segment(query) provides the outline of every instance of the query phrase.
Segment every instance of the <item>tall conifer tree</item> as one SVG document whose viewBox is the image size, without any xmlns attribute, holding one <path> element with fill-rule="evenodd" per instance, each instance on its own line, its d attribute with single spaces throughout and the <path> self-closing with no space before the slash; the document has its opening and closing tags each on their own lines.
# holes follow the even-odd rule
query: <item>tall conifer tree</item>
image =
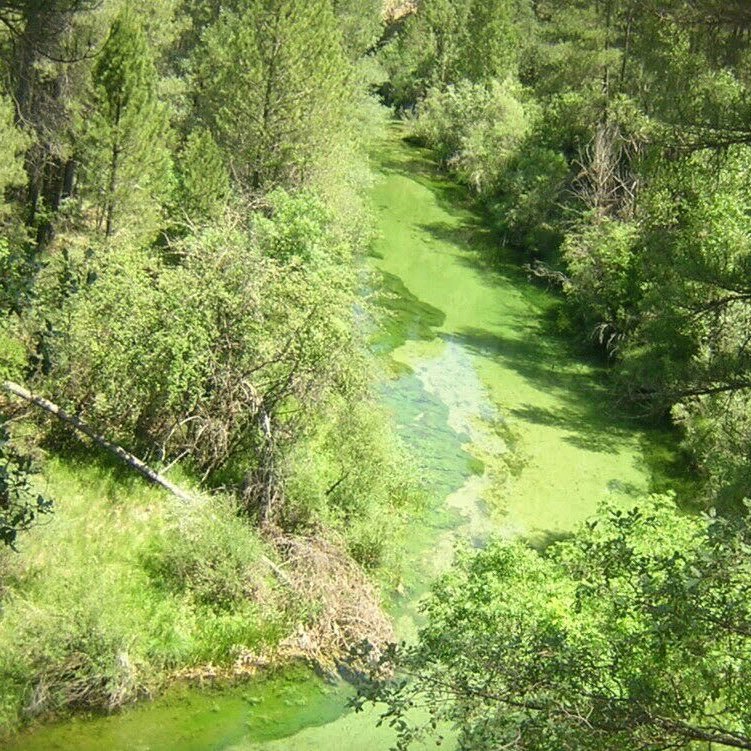
<svg viewBox="0 0 751 751">
<path fill-rule="evenodd" d="M 132 227 L 141 229 L 146 235 L 153 234 L 158 224 L 161 205 L 169 186 L 170 162 L 164 137 L 165 113 L 156 96 L 157 75 L 146 37 L 135 19 L 125 11 L 114 21 L 110 36 L 93 70 L 94 104 L 90 119 L 85 128 L 88 169 L 87 185 L 94 195 L 99 213 L 99 221 L 107 237 L 113 234 L 127 215 Z"/>
<path fill-rule="evenodd" d="M 207 33 L 205 44 L 198 54 L 197 76 L 201 91 L 201 114 L 208 123 L 231 161 L 234 174 L 245 188 L 254 191 L 305 183 L 313 173 L 316 162 L 331 152 L 341 126 L 348 91 L 347 84 L 348 64 L 343 54 L 340 35 L 331 4 L 328 0 L 261 0 L 247 3 L 242 10 L 223 14 Z"/>
</svg>

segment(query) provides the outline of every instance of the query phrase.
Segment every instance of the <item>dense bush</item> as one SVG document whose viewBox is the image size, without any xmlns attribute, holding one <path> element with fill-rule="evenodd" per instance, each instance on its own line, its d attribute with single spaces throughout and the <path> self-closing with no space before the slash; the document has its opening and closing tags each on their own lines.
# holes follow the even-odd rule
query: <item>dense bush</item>
<svg viewBox="0 0 751 751">
<path fill-rule="evenodd" d="M 57 334 L 50 342 L 51 371 L 44 387 L 108 435 L 165 460 L 190 452 L 191 460 L 203 471 L 215 470 L 257 445 L 259 420 L 268 415 L 283 436 L 293 427 L 275 419 L 283 403 L 311 410 L 328 390 L 346 387 L 354 339 L 350 327 L 353 274 L 346 262 L 346 249 L 330 235 L 326 211 L 311 196 L 293 198 L 280 191 L 269 197 L 269 215 L 254 215 L 250 230 L 209 228 L 173 247 L 180 262 L 168 262 L 151 252 L 121 249 L 118 253 L 102 253 L 88 263 L 87 282 L 65 300 L 55 323 Z"/>
<path fill-rule="evenodd" d="M 539 553 L 520 541 L 495 540 L 482 551 L 464 551 L 452 570 L 437 581 L 424 608 L 429 619 L 416 644 L 395 649 L 397 664 L 411 679 L 370 683 L 368 696 L 386 702 L 385 716 L 394 720 L 401 749 L 439 733 L 445 725 L 457 726 L 461 746 L 489 751 L 504 746 L 515 750 L 643 748 L 671 747 L 686 750 L 709 741 L 741 747 L 747 746 L 751 705 L 746 677 L 751 646 L 747 627 L 751 613 L 744 593 L 749 584 L 749 521 L 728 521 L 713 515 L 685 517 L 675 509 L 674 498 L 652 497 L 629 509 L 605 507 L 573 536 Z M 426 709 L 427 716 L 411 711 L 416 702 Z"/>
<path fill-rule="evenodd" d="M 20 533 L 28 531 L 41 516 L 52 511 L 52 501 L 32 488 L 32 460 L 30 456 L 21 452 L 12 444 L 6 424 L 0 422 L 0 543 L 16 550 L 16 542 Z"/>
<path fill-rule="evenodd" d="M 521 101 L 522 91 L 510 79 L 502 82 L 494 81 L 487 84 L 478 84 L 462 81 L 443 90 L 433 88 L 419 105 L 417 118 L 413 127 L 414 134 L 434 150 L 439 158 L 463 180 L 481 194 L 486 193 L 494 187 L 508 160 L 528 132 L 532 115 Z"/>
<path fill-rule="evenodd" d="M 500 175 L 496 185 L 496 191 L 487 199 L 490 215 L 504 242 L 519 249 L 525 249 L 532 256 L 551 257 L 559 247 L 563 236 L 563 218 L 566 199 L 565 193 L 570 171 L 565 159 L 561 153 L 538 145 L 532 136 L 509 159 L 506 168 Z"/>
<path fill-rule="evenodd" d="M 562 247 L 562 254 L 567 266 L 568 278 L 564 285 L 564 290 L 578 312 L 584 319 L 584 326 L 593 331 L 599 342 L 605 345 L 611 353 L 616 351 L 634 316 L 634 303 L 637 297 L 635 289 L 636 279 L 635 259 L 639 234 L 637 226 L 632 223 L 612 220 L 606 217 L 595 219 L 584 215 L 579 229 L 568 232 Z"/>
<path fill-rule="evenodd" d="M 353 557 L 367 569 L 385 567 L 387 575 L 397 576 L 400 562 L 398 540 L 403 530 L 407 515 L 416 511 L 421 503 L 420 489 L 414 479 L 414 472 L 401 445 L 380 409 L 365 398 L 354 407 L 342 398 L 333 401 L 326 412 L 288 456 L 285 464 L 289 499 L 286 510 L 286 524 L 301 529 L 314 527 L 322 522 L 343 536 Z"/>
</svg>

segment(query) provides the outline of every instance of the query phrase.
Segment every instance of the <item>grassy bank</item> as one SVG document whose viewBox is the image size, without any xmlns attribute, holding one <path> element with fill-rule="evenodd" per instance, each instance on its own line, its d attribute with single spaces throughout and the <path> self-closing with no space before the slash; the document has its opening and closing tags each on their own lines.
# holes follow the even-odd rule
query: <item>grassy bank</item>
<svg viewBox="0 0 751 751">
<path fill-rule="evenodd" d="M 109 465 L 55 459 L 48 462 L 40 482 L 56 503 L 55 515 L 23 540 L 21 552 L 2 551 L 2 618 L 0 624 L 0 727 L 9 732 L 24 718 L 57 712 L 64 708 L 113 708 L 155 691 L 175 669 L 209 663 L 228 664 L 238 657 L 240 648 L 259 651 L 279 643 L 295 618 L 295 605 L 282 596 L 270 568 L 260 562 L 262 556 L 274 556 L 255 531 L 234 513 L 228 501 L 219 499 L 187 509 L 180 502 Z"/>
<path fill-rule="evenodd" d="M 346 551 L 362 538 L 360 526 L 354 524 L 352 541 L 333 524 L 310 526 L 296 534 L 263 535 L 238 513 L 231 499 L 219 495 L 188 505 L 104 460 L 97 461 L 80 456 L 48 459 L 36 481 L 40 490 L 55 500 L 55 512 L 20 540 L 19 552 L 0 551 L 0 736 L 11 732 L 32 719 L 83 710 L 111 710 L 138 699 L 152 696 L 177 675 L 251 673 L 256 667 L 296 657 L 330 661 L 361 636 L 354 623 L 361 622 L 376 635 L 389 633 L 389 623 L 380 608 L 380 596 L 361 566 Z M 392 577 L 396 555 L 388 550 Z M 309 467 L 297 470 L 303 478 Z"/>
</svg>

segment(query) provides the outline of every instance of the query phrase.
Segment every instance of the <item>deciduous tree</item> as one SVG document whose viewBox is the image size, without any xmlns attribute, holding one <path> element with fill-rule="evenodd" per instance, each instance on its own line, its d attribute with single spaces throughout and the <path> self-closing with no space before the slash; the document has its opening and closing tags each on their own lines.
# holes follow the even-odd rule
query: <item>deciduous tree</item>
<svg viewBox="0 0 751 751">
<path fill-rule="evenodd" d="M 447 722 L 459 726 L 459 748 L 476 751 L 504 748 L 532 751 L 693 748 L 696 741 L 743 749 L 751 749 L 751 693 L 748 674 L 751 655 L 751 612 L 745 592 L 751 584 L 749 522 L 730 522 L 714 516 L 688 518 L 675 511 L 672 499 L 653 499 L 629 511 L 606 508 L 570 541 L 555 544 L 541 554 L 518 542 L 494 542 L 485 551 L 462 555 L 457 566 L 436 584 L 426 606 L 428 625 L 421 630 L 417 645 L 395 649 L 381 662 L 393 665 L 407 677 L 368 684 L 355 705 L 368 698 L 387 702 L 383 718 L 396 728 L 401 750 L 425 735 L 436 737 Z M 429 709 L 428 723 L 416 719 L 412 707 L 419 704 Z"/>
</svg>

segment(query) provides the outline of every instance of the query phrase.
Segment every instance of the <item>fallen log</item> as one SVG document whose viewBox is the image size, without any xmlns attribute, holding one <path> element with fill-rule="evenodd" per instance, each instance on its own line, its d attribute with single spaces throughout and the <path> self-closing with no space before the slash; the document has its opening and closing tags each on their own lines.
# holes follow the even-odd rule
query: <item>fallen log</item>
<svg viewBox="0 0 751 751">
<path fill-rule="evenodd" d="M 141 460 L 120 446 L 108 440 L 90 427 L 77 417 L 68 413 L 56 404 L 45 398 L 32 393 L 27 389 L 11 381 L 4 381 L 2 385 L 5 391 L 38 407 L 53 415 L 61 421 L 87 436 L 99 446 L 117 457 L 152 483 L 159 485 L 183 501 L 188 502 L 193 499 L 190 493 L 176 485 L 150 467 Z"/>
<path fill-rule="evenodd" d="M 56 404 L 45 398 L 34 394 L 22 386 L 10 381 L 3 381 L 2 388 L 7 392 L 32 404 L 46 411 L 65 423 L 87 436 L 98 445 L 114 455 L 151 482 L 160 486 L 184 502 L 194 501 L 194 497 L 190 493 L 171 482 L 128 451 L 99 434 L 74 415 L 68 413 Z M 288 575 L 276 564 L 263 554 L 260 559 L 285 586 L 292 588 L 292 583 Z"/>
</svg>

